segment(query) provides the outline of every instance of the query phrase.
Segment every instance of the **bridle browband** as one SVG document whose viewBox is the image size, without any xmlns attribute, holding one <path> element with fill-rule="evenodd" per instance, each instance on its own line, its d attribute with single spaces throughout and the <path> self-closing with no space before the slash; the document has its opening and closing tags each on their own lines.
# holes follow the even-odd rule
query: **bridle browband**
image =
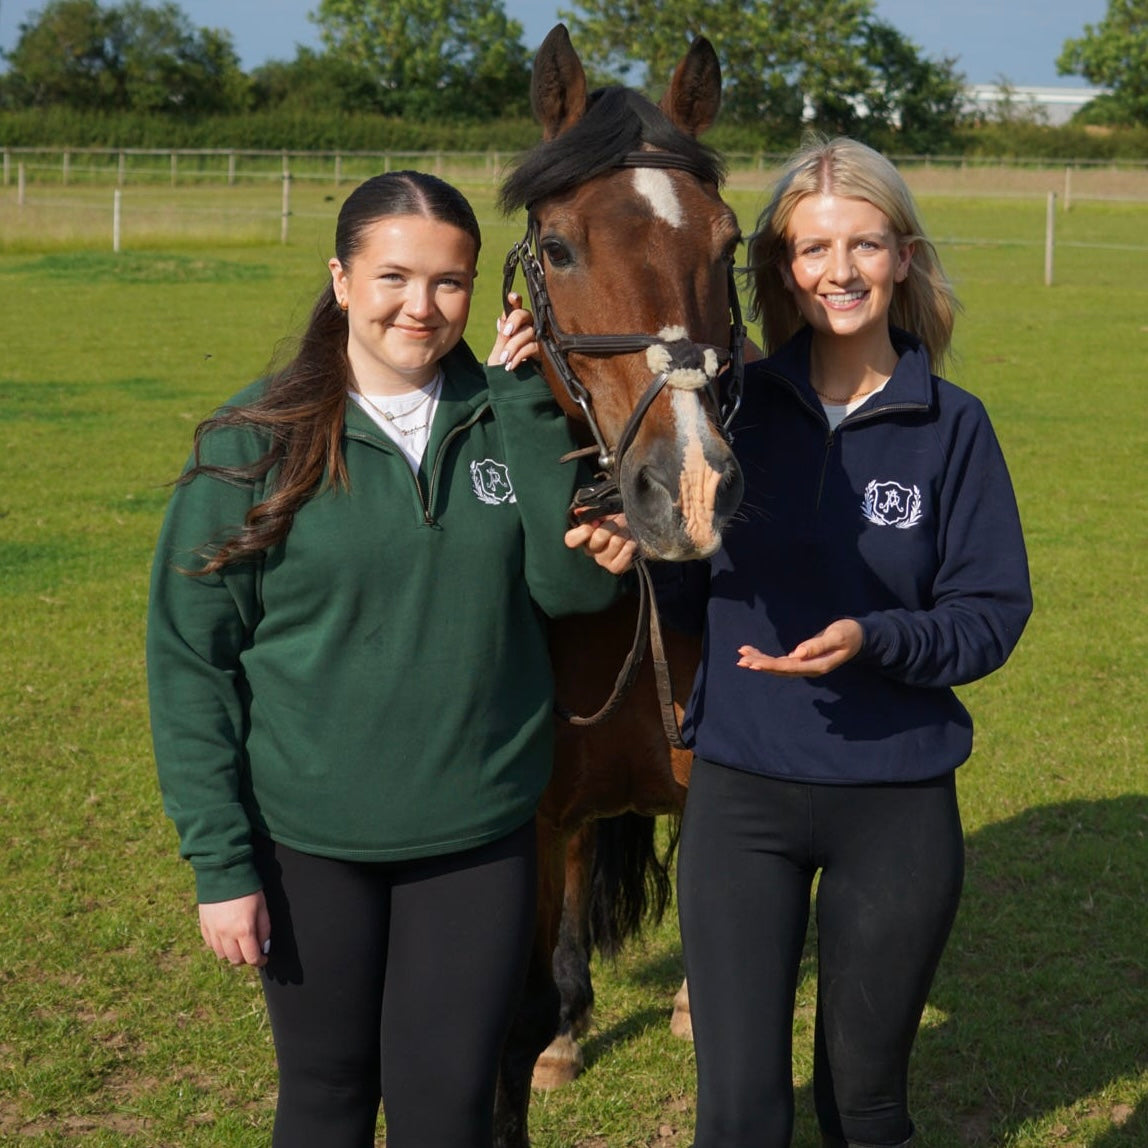
<svg viewBox="0 0 1148 1148">
<path fill-rule="evenodd" d="M 539 223 L 528 203 L 526 234 L 509 251 L 504 262 L 502 292 L 504 304 L 521 267 L 535 324 L 535 336 L 571 401 L 581 410 L 596 446 L 572 452 L 563 461 L 596 454 L 600 473 L 596 482 L 576 492 L 571 515 L 622 510 L 619 482 L 622 462 L 653 402 L 681 368 L 699 365 L 709 351 L 727 370 L 715 373 L 707 385 L 722 435 L 732 442 L 731 425 L 741 403 L 746 335 L 732 264 L 728 271 L 728 297 L 731 321 L 727 349 L 682 339 L 672 342 L 652 334 L 573 334 L 561 330 L 554 313 L 541 260 Z M 591 395 L 568 362 L 571 353 L 603 357 L 647 351 L 653 347 L 666 348 L 665 365 L 655 373 L 611 449 L 594 414 Z M 651 575 L 645 560 L 639 555 L 633 562 L 639 585 L 639 608 L 634 639 L 611 694 L 596 713 L 581 717 L 556 706 L 557 713 L 573 725 L 592 725 L 613 716 L 636 678 L 648 631 L 664 732 L 671 745 L 686 749 L 678 726 Z M 611 166 L 615 169 L 648 168 L 685 171 L 706 183 L 714 182 L 712 173 L 687 157 L 670 151 L 632 151 Z"/>
<path fill-rule="evenodd" d="M 744 347 L 747 331 L 743 321 L 732 264 L 729 269 L 727 292 L 731 317 L 728 349 L 690 342 L 672 357 L 665 368 L 657 372 L 633 411 L 613 449 L 608 444 L 593 412 L 591 396 L 567 360 L 570 353 L 604 357 L 641 352 L 655 346 L 670 346 L 661 336 L 650 334 L 575 334 L 563 331 L 554 314 L 542 266 L 538 220 L 529 204 L 525 237 L 511 247 L 504 262 L 502 292 L 503 301 L 512 288 L 517 269 L 521 267 L 535 324 L 535 335 L 571 401 L 581 410 L 597 447 L 597 462 L 603 473 L 616 481 L 625 452 L 632 443 L 645 414 L 682 362 L 682 351 L 692 348 L 695 353 L 711 349 L 728 368 L 709 385 L 722 434 L 730 440 L 730 428 L 741 401 L 744 372 Z M 648 168 L 685 171 L 708 183 L 713 178 L 700 164 L 668 151 L 631 151 L 612 166 L 616 169 Z"/>
</svg>

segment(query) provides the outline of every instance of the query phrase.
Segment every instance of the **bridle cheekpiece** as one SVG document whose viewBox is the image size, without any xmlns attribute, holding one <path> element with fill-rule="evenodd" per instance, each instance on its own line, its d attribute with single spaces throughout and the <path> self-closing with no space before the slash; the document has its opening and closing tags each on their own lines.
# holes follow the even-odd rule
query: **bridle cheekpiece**
<svg viewBox="0 0 1148 1148">
<path fill-rule="evenodd" d="M 730 428 L 741 401 L 746 336 L 732 264 L 728 272 L 728 294 L 731 317 L 728 347 L 719 347 L 690 342 L 683 331 L 680 339 L 669 342 L 659 334 L 574 334 L 563 331 L 554 314 L 541 261 L 538 219 L 529 204 L 525 237 L 512 246 L 505 259 L 503 273 L 503 300 L 512 289 L 517 269 L 522 269 L 529 304 L 534 316 L 536 338 L 570 399 L 581 411 L 596 445 L 597 462 L 604 476 L 616 481 L 623 457 L 653 401 L 667 385 L 694 387 L 701 385 L 694 372 L 703 369 L 722 433 L 730 441 Z M 646 351 L 665 347 L 666 355 L 647 354 L 654 376 L 613 447 L 609 446 L 594 414 L 591 396 L 569 363 L 570 353 L 604 357 Z M 634 151 L 614 166 L 618 168 L 651 168 L 686 171 L 709 183 L 709 176 L 688 158 L 664 151 Z M 727 370 L 719 376 L 718 368 L 725 363 Z"/>
</svg>

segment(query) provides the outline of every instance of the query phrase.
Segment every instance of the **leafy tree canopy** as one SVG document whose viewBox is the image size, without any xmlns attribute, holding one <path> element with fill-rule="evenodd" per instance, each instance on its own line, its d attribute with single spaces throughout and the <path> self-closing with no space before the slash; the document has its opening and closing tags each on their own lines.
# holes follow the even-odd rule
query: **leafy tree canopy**
<svg viewBox="0 0 1148 1148">
<path fill-rule="evenodd" d="M 1102 104 L 1103 117 L 1111 122 L 1148 125 L 1148 0 L 1109 0 L 1107 15 L 1098 25 L 1086 25 L 1080 38 L 1067 40 L 1057 61 L 1058 73 L 1064 75 L 1080 75 L 1093 84 L 1109 88 L 1111 95 L 1096 103 Z"/>
<path fill-rule="evenodd" d="M 744 124 L 757 123 L 772 143 L 788 143 L 798 138 L 804 124 L 829 132 L 844 131 L 887 147 L 896 139 L 902 147 L 927 148 L 946 136 L 957 123 L 963 80 L 951 60 L 930 61 L 892 26 L 875 18 L 873 0 L 583 0 L 574 11 L 561 10 L 559 16 L 569 23 L 573 40 L 591 68 L 624 79 L 635 64 L 643 66 L 651 88 L 665 84 L 692 37 L 703 34 L 713 43 L 723 67 L 723 118 Z"/>
<path fill-rule="evenodd" d="M 261 111 L 281 108 L 294 113 L 342 113 L 355 114 L 380 110 L 380 89 L 375 77 L 366 65 L 352 62 L 336 52 L 319 53 L 300 45 L 293 61 L 269 61 L 250 73 L 252 109 Z"/>
<path fill-rule="evenodd" d="M 18 44 L 5 56 L 10 69 L 3 79 L 4 102 L 9 106 L 36 107 L 59 105 L 102 111 L 164 112 L 191 115 L 241 110 L 247 99 L 247 86 L 229 32 L 195 27 L 175 2 L 149 6 L 139 0 L 129 0 L 118 6 L 103 7 L 97 0 L 53 0 L 20 26 Z"/>
<path fill-rule="evenodd" d="M 523 113 L 529 106 L 529 59 L 522 41 L 523 25 L 507 17 L 501 0 L 321 0 L 313 18 L 329 51 L 372 73 L 379 88 L 379 106 L 385 112 L 424 118 L 447 116 L 482 119 Z"/>
</svg>

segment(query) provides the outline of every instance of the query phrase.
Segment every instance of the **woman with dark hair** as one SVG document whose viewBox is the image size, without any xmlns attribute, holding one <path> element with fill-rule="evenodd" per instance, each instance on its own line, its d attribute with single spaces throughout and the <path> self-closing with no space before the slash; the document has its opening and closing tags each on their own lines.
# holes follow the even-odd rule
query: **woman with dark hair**
<svg viewBox="0 0 1148 1148">
<path fill-rule="evenodd" d="M 164 804 L 196 875 L 201 935 L 221 960 L 260 967 L 281 1073 L 274 1148 L 363 1148 L 373 1144 L 380 1098 L 391 1148 L 489 1146 L 498 1056 L 526 969 L 535 898 L 534 811 L 551 769 L 552 686 L 544 617 L 602 609 L 615 595 L 613 581 L 561 545 L 577 474 L 558 459 L 574 446 L 564 418 L 527 359 L 537 351 L 529 316 L 512 297 L 484 371 L 463 341 L 481 236 L 474 213 L 458 190 L 427 174 L 399 172 L 373 178 L 352 192 L 340 212 L 330 276 L 290 363 L 240 394 L 198 428 L 193 458 L 171 500 L 154 563 L 148 625 L 148 677 L 154 742 Z"/>
<path fill-rule="evenodd" d="M 816 881 L 817 975 L 813 1094 L 825 1148 L 904 1148 L 914 1136 L 908 1101 L 908 1066 L 914 1038 L 960 900 L 964 847 L 954 773 L 972 750 L 972 720 L 952 688 L 999 669 L 1019 639 L 1032 607 L 1025 549 L 1012 484 L 982 402 L 936 374 L 948 351 L 957 304 L 900 173 L 884 156 L 851 139 L 811 143 L 787 165 L 749 243 L 753 312 L 762 320 L 766 358 L 749 365 L 733 438 L 746 481 L 745 519 L 708 563 L 664 569 L 659 600 L 677 625 L 705 630 L 704 653 L 682 728 L 695 753 L 680 842 L 678 900 L 698 1072 L 696 1148 L 789 1148 L 794 1120 L 792 1041 L 795 994 Z M 610 569 L 626 567 L 633 543 L 619 522 L 573 536 Z"/>
</svg>

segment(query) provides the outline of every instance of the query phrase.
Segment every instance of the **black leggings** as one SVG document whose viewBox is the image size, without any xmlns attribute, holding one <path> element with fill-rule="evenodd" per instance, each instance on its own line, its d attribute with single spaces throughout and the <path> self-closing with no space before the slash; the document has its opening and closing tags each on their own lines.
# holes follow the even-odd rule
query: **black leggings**
<svg viewBox="0 0 1148 1148">
<path fill-rule="evenodd" d="M 678 871 L 679 910 L 699 1078 L 695 1148 L 788 1148 L 793 1128 L 792 1027 L 797 982 L 815 872 L 822 871 L 817 891 L 818 985 L 815 1036 L 814 1091 L 818 1120 L 828 1139 L 868 1145 L 900 1145 L 912 1135 L 907 1100 L 908 1060 L 930 986 L 955 915 L 963 877 L 963 839 L 952 772 L 924 783 L 833 787 L 776 780 L 695 759 L 684 816 Z"/>
<path fill-rule="evenodd" d="M 498 1061 L 525 975 L 533 930 L 536 882 L 535 833 L 532 821 L 501 841 L 462 853 L 399 863 L 355 863 L 306 855 L 271 842 L 261 841 L 257 856 L 271 915 L 271 955 L 262 977 L 279 1065 L 280 1082 L 273 1148 L 373 1148 L 380 1098 L 385 1112 L 388 1148 L 490 1148 Z"/>
</svg>

